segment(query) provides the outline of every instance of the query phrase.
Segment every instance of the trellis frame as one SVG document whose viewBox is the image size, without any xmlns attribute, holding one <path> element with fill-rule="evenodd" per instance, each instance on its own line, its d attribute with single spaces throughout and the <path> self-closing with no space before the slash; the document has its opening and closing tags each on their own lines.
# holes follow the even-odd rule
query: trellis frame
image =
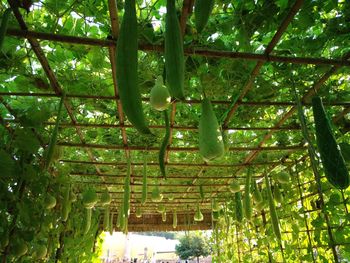
<svg viewBox="0 0 350 263">
<path fill-rule="evenodd" d="M 127 158 L 131 151 L 146 150 L 141 146 L 129 146 L 125 128 L 133 127 L 126 124 L 118 94 L 118 89 L 116 79 L 115 46 L 118 36 L 118 14 L 115 0 L 108 1 L 112 32 L 112 40 L 107 40 L 86 38 L 30 31 L 16 5 L 15 1 L 9 0 L 11 6 L 21 29 L 8 29 L 8 35 L 28 39 L 50 82 L 51 87 L 54 93 L 42 93 L 38 94 L 28 93 L 0 93 L 1 102 L 14 117 L 15 115 L 9 106 L 2 97 L 7 96 L 22 96 L 59 97 L 63 94 L 57 78 L 51 69 L 48 61 L 37 39 L 74 44 L 108 47 L 113 77 L 113 83 L 115 95 L 110 97 L 67 94 L 64 104 L 72 123 L 62 123 L 61 128 L 72 127 L 76 130 L 81 142 L 75 143 L 60 142 L 60 146 L 84 148 L 89 156 L 90 162 L 81 162 L 77 160 L 63 160 L 61 162 L 93 165 L 96 170 L 96 175 L 108 185 L 104 178 L 112 175 L 103 174 L 99 167 L 104 165 L 123 166 L 127 163 L 107 163 L 97 162 L 92 152 L 94 148 L 120 150 L 125 152 Z M 239 164 L 231 164 L 230 166 L 237 167 L 235 173 L 239 174 L 246 166 L 261 165 L 267 166 L 270 170 L 281 164 L 281 162 L 253 163 L 254 160 L 262 150 L 276 151 L 285 150 L 291 151 L 306 149 L 304 145 L 281 147 L 264 147 L 265 142 L 278 130 L 298 130 L 300 127 L 288 127 L 283 125 L 293 114 L 297 110 L 294 102 L 243 102 L 242 100 L 254 84 L 254 80 L 258 75 L 264 63 L 277 62 L 299 64 L 324 65 L 332 65 L 331 69 L 322 76 L 302 98 L 303 105 L 309 105 L 307 101 L 340 67 L 350 66 L 349 53 L 341 59 L 287 57 L 271 55 L 272 51 L 295 16 L 302 6 L 303 0 L 296 1 L 265 50 L 264 54 L 260 54 L 197 49 L 195 48 L 185 49 L 185 55 L 191 55 L 223 58 L 242 59 L 257 61 L 255 68 L 251 71 L 251 76 L 241 91 L 237 102 L 233 104 L 223 125 L 223 130 L 267 130 L 268 132 L 256 147 L 231 147 L 229 151 L 246 151 L 250 154 Z M 118 111 L 119 123 L 115 125 L 107 124 L 103 125 L 78 123 L 70 103 L 70 98 L 89 99 L 102 99 L 115 100 Z M 228 123 L 239 106 L 284 106 L 290 108 L 273 127 L 229 127 Z M 99 128 L 120 128 L 124 145 L 97 145 L 86 142 L 81 129 L 90 127 Z M 180 194 L 184 198 L 196 185 L 196 181 L 204 170 L 221 166 L 204 163 L 192 164 L 180 163 L 167 163 L 167 166 L 200 167 L 199 173 L 192 178 L 192 185 L 187 187 L 178 185 L 187 189 Z M 158 218 L 148 226 L 137 226 L 137 220 L 128 225 L 130 231 L 161 230 L 170 230 L 169 225 L 157 226 Z M 186 21 L 191 12 L 194 2 L 190 0 L 184 0 L 180 21 L 182 32 L 184 32 Z M 171 119 L 171 136 L 174 130 L 196 130 L 198 127 L 181 126 L 175 125 L 176 101 L 172 104 Z M 350 102 L 331 102 L 330 105 L 343 106 L 344 110 L 332 119 L 337 122 L 350 111 Z M 145 45 L 140 45 L 139 49 L 148 52 L 163 52 L 163 46 Z M 216 183 L 210 186 L 218 187 L 216 191 L 212 191 L 212 197 L 223 191 L 230 181 L 226 179 L 223 183 Z M 198 148 L 171 147 L 167 148 L 167 160 L 170 152 L 177 151 L 198 151 Z M 206 229 L 211 223 L 211 217 L 206 215 L 203 224 L 190 226 L 193 229 Z M 134 187 L 136 184 L 134 180 L 139 177 L 133 171 L 132 180 L 132 199 L 136 199 L 137 192 Z M 11 132 L 10 121 L 1 119 L 1 123 Z M 231 105 L 233 101 L 213 101 L 214 104 Z M 332 249 L 335 262 L 339 261 L 334 243 Z M 193 99 L 185 102 L 191 104 L 197 104 L 201 101 Z M 161 124 L 150 128 L 165 129 Z M 294 166 L 294 163 L 289 163 L 281 160 L 284 165 Z M 151 151 L 159 150 L 156 148 L 146 148 Z M 300 191 L 300 201 L 304 198 Z M 133 163 L 132 166 L 139 166 L 139 163 Z M 327 221 L 327 228 L 332 228 Z M 150 163 L 151 166 L 156 166 L 156 163 Z M 310 239 L 308 227 L 306 231 Z M 161 187 L 167 187 L 165 182 Z M 345 198 L 343 193 L 343 201 L 345 205 Z M 53 125 L 52 121 L 46 125 Z M 71 176 L 78 175 L 72 172 Z M 222 179 L 218 176 L 213 179 Z M 299 191 L 301 185 L 298 182 Z M 346 205 L 345 206 L 346 213 L 348 213 Z M 45 143 L 41 140 L 42 146 Z"/>
</svg>

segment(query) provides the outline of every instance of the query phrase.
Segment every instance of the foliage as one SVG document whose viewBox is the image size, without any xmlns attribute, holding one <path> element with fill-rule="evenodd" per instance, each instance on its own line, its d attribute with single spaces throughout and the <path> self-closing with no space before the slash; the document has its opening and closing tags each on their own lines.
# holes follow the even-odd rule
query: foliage
<svg viewBox="0 0 350 263">
<path fill-rule="evenodd" d="M 1 258 L 7 262 L 32 262 L 36 260 L 34 252 L 34 248 L 40 245 L 47 248 L 45 259 L 49 262 L 61 261 L 66 263 L 69 259 L 76 258 L 78 262 L 90 262 L 94 258 L 98 257 L 98 252 L 92 252 L 98 230 L 99 210 L 93 211 L 93 225 L 87 234 L 83 235 L 81 227 L 83 221 L 84 207 L 80 199 L 72 205 L 67 221 L 62 221 L 62 208 L 64 200 L 64 192 L 72 183 L 69 176 L 70 168 L 57 162 L 59 155 L 55 157 L 56 164 L 47 171 L 44 165 L 44 151 L 38 136 L 40 132 L 44 133 L 43 121 L 48 120 L 49 115 L 40 113 L 40 108 L 32 107 L 29 115 L 24 111 L 18 111 L 18 115 L 21 116 L 20 122 L 7 130 L 2 126 L 0 130 L 1 135 L 0 148 L 1 159 L 0 164 L 1 171 L 0 184 L 1 189 L 0 194 L 1 203 L 0 210 L 0 237 L 1 243 L 0 248 Z M 14 246 L 19 242 L 26 242 L 29 249 L 27 253 L 19 258 L 14 256 Z M 56 198 L 57 203 L 53 208 L 47 209 L 45 201 L 48 194 Z M 74 186 L 71 191 L 79 192 L 82 188 Z"/>
<path fill-rule="evenodd" d="M 350 190 L 337 191 L 322 177 L 320 190 L 317 186 L 305 147 L 294 150 L 236 151 L 232 147 L 269 147 L 304 145 L 304 139 L 299 129 L 298 115 L 290 111 L 294 101 L 293 88 L 301 95 L 312 92 L 312 86 L 326 74 L 331 76 L 321 85 L 318 94 L 325 103 L 327 114 L 334 118 L 349 107 L 349 67 L 333 67 L 326 65 L 302 65 L 270 61 L 263 64 L 250 89 L 243 98 L 239 98 L 256 65 L 255 61 L 235 58 L 200 56 L 195 51 L 205 49 L 223 52 L 249 52 L 262 54 L 291 8 L 295 1 L 280 0 L 272 1 L 216 1 L 207 25 L 200 35 L 196 30 L 193 14 L 187 19 L 183 48 L 194 51 L 185 58 L 184 90 L 186 99 L 194 101 L 190 103 L 177 102 L 172 127 L 170 148 L 198 147 L 198 130 L 201 108 L 199 102 L 204 92 L 213 103 L 213 109 L 221 126 L 232 104 L 237 101 L 237 108 L 227 125 L 225 148 L 231 147 L 224 155 L 206 166 L 197 151 L 170 151 L 167 155 L 167 180 L 159 180 L 158 152 L 153 149 L 160 146 L 165 130 L 161 113 L 152 109 L 147 100 L 157 77 L 164 73 L 164 53 L 138 50 L 138 84 L 141 94 L 146 120 L 152 127 L 153 137 L 142 137 L 126 118 L 121 122 L 116 101 L 108 47 L 81 45 L 52 41 L 40 40 L 40 45 L 59 84 L 67 96 L 58 137 L 59 153 L 49 171 L 42 171 L 44 153 L 50 139 L 57 114 L 59 100 L 27 39 L 7 35 L 0 54 L 0 146 L 0 248 L 3 257 L 5 250 L 23 239 L 29 245 L 29 253 L 16 260 L 9 249 L 7 260 L 13 261 L 33 262 L 31 248 L 41 243 L 48 246 L 47 262 L 54 262 L 57 255 L 62 261 L 91 262 L 98 257 L 98 251 L 92 252 L 100 217 L 100 207 L 93 208 L 93 224 L 87 235 L 83 236 L 81 227 L 84 210 L 79 194 L 93 186 L 99 195 L 107 187 L 112 194 L 113 204 L 111 211 L 117 212 L 123 193 L 123 179 L 126 173 L 125 149 L 129 149 L 132 157 L 132 190 L 131 215 L 135 212 L 142 193 L 142 165 L 147 151 L 147 182 L 151 189 L 158 184 L 168 216 L 176 206 L 180 221 L 183 213 L 194 214 L 195 206 L 188 205 L 201 201 L 200 207 L 205 217 L 211 213 L 211 200 L 214 196 L 222 209 L 214 214 L 214 234 L 212 239 L 214 258 L 217 262 L 313 262 L 333 262 L 337 254 L 340 261 L 350 259 L 350 229 L 349 202 Z M 350 52 L 350 1 L 306 0 L 278 42 L 271 55 L 287 57 L 342 59 Z M 20 11 L 30 31 L 105 40 L 112 38 L 108 2 L 104 0 L 36 0 L 15 2 L 34 2 L 32 9 Z M 245 181 L 246 163 L 251 161 L 253 165 L 252 176 L 266 201 L 266 190 L 261 180 L 266 172 L 271 179 L 273 188 L 279 186 L 284 200 L 276 205 L 281 228 L 282 246 L 275 239 L 267 206 L 252 203 L 253 212 L 251 221 L 236 222 L 234 197 L 228 188 L 233 181 L 242 186 Z M 164 41 L 166 0 L 137 1 L 136 5 L 139 46 L 160 48 Z M 61 221 L 61 204 L 64 189 L 68 184 L 78 196 L 78 201 L 73 204 L 67 222 Z M 337 142 L 349 146 L 349 113 L 333 124 Z M 312 112 L 306 99 L 304 107 L 308 131 L 313 139 L 315 133 Z M 58 205 L 49 211 L 43 209 L 46 192 L 55 195 Z M 143 214 L 153 214 L 159 206 L 148 199 L 142 210 Z M 277 184 L 274 178 L 280 172 L 288 172 L 290 179 L 286 184 Z M 122 21 L 125 0 L 117 0 L 118 18 Z M 12 12 L 9 21 L 9 28 L 18 29 L 19 25 Z M 9 6 L 7 0 L 0 0 L 0 15 Z M 5 94 L 12 92 L 32 93 L 32 96 L 21 96 Z M 91 144 L 106 146 L 113 149 L 86 147 Z M 179 0 L 176 4 L 179 17 L 183 1 Z M 199 186 L 203 188 L 204 198 L 200 201 Z M 127 144 L 123 140 L 122 129 L 126 132 Z M 185 162 L 191 166 L 171 165 Z M 274 164 L 263 165 L 267 158 Z M 186 223 L 196 224 L 189 216 Z M 322 197 L 325 205 L 321 206 Z"/>
<path fill-rule="evenodd" d="M 210 253 L 210 249 L 206 241 L 203 236 L 192 234 L 188 235 L 184 235 L 179 239 L 180 243 L 175 247 L 176 253 L 181 259 L 186 259 L 197 258 L 197 262 L 199 262 L 199 257 L 203 256 L 204 257 L 208 256 Z"/>
<path fill-rule="evenodd" d="M 332 247 L 327 229 L 325 213 L 331 218 L 332 234 L 334 242 L 342 244 L 343 249 L 337 253 L 338 260 L 349 259 L 346 251 L 349 247 L 350 228 L 346 227 L 350 220 L 340 218 L 348 218 L 347 212 L 348 206 L 347 202 L 348 198 L 343 199 L 340 191 L 331 187 L 323 176 L 322 181 L 322 189 L 326 204 L 322 212 L 320 208 L 320 198 L 317 192 L 312 173 L 308 170 L 310 163 L 296 165 L 299 174 L 291 170 L 291 183 L 280 185 L 284 198 L 283 202 L 276 205 L 280 223 L 283 250 L 281 250 L 280 242 L 274 235 L 270 216 L 267 212 L 262 213 L 254 206 L 254 217 L 250 220 L 245 219 L 241 222 L 236 221 L 234 199 L 226 202 L 223 209 L 226 211 L 215 224 L 213 234 L 210 240 L 213 248 L 213 262 L 267 262 L 271 260 L 290 262 L 298 261 L 305 262 L 331 262 L 335 260 L 332 250 L 324 247 Z M 266 189 L 263 189 L 263 196 Z M 349 189 L 346 194 L 349 195 Z M 301 195 L 303 199 L 300 201 Z"/>
</svg>

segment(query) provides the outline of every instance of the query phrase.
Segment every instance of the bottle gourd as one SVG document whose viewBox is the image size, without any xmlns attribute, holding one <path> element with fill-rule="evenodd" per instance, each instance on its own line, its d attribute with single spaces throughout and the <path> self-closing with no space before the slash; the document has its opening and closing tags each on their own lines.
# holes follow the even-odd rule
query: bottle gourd
<svg viewBox="0 0 350 263">
<path fill-rule="evenodd" d="M 125 0 L 125 11 L 121 26 L 116 49 L 116 74 L 119 91 L 119 94 L 123 110 L 129 120 L 141 134 L 151 134 L 149 128 L 147 127 L 143 111 L 140 91 L 138 85 L 138 53 L 137 24 L 135 0 Z"/>
<path fill-rule="evenodd" d="M 339 189 L 346 189 L 350 184 L 350 180 L 349 173 L 347 169 L 346 164 L 335 139 L 329 120 L 327 116 L 320 97 L 315 95 L 312 99 L 312 106 L 315 123 L 316 133 L 316 139 L 321 159 L 324 169 L 326 177 L 331 184 L 335 187 Z"/>
<path fill-rule="evenodd" d="M 217 119 L 214 112 L 210 101 L 208 98 L 204 98 L 201 105 L 202 109 L 202 113 L 200 118 L 199 127 L 199 151 L 205 161 L 210 161 L 216 158 L 221 157 L 224 153 L 224 146 L 220 129 Z"/>
<path fill-rule="evenodd" d="M 167 8 L 165 30 L 165 58 L 166 80 L 167 85 L 171 96 L 181 100 L 185 99 L 184 92 L 184 57 L 183 42 L 179 22 L 176 13 L 175 0 L 167 0 Z"/>
<path fill-rule="evenodd" d="M 201 33 L 208 21 L 211 13 L 214 6 L 214 0 L 196 0 L 195 3 L 194 9 L 195 19 L 195 25 L 198 33 Z"/>
</svg>

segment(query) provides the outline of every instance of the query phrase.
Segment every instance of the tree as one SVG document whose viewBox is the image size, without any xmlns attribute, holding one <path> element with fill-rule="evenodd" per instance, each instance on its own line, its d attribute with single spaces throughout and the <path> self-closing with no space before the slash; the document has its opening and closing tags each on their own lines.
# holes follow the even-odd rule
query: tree
<svg viewBox="0 0 350 263">
<path fill-rule="evenodd" d="M 197 262 L 199 262 L 199 257 L 201 256 L 205 257 L 209 255 L 210 254 L 210 250 L 208 245 L 204 238 L 200 236 L 196 235 L 188 236 L 190 235 L 185 235 L 179 239 L 180 243 L 175 247 L 176 253 L 182 259 L 184 259 L 197 258 Z"/>
<path fill-rule="evenodd" d="M 173 232 L 141 232 L 137 234 L 139 235 L 152 236 L 163 237 L 167 239 L 173 239 L 171 240 L 177 239 L 176 236 L 177 235 Z"/>
</svg>

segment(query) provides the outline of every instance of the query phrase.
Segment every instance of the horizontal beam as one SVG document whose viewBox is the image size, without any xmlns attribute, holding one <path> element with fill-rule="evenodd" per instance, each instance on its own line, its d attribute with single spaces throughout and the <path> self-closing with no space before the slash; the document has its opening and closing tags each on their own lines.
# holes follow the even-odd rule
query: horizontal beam
<svg viewBox="0 0 350 263">
<path fill-rule="evenodd" d="M 167 179 L 190 180 L 190 179 L 209 180 L 215 180 L 236 179 L 244 179 L 247 177 L 245 176 L 215 176 L 204 176 L 200 177 L 194 176 L 189 176 L 173 175 L 169 173 L 168 172 Z M 73 176 L 91 177 L 96 176 L 96 177 L 125 178 L 127 174 L 111 174 L 97 173 L 71 172 L 70 175 Z M 151 180 L 153 179 L 155 180 L 159 178 L 159 176 L 157 175 L 147 175 L 147 178 Z M 144 175 L 139 175 L 131 174 L 131 176 L 135 179 L 142 179 Z M 259 176 L 252 176 L 252 178 L 262 178 L 263 176 L 261 175 Z"/>
<path fill-rule="evenodd" d="M 253 61 L 274 62 L 285 63 L 300 64 L 323 65 L 346 66 L 350 66 L 350 61 L 334 59 L 320 58 L 290 57 L 253 53 L 237 52 L 205 49 L 198 47 L 193 47 L 189 48 L 185 48 L 184 53 L 187 55 L 195 55 L 220 58 L 241 59 Z M 88 45 L 93 46 L 108 47 L 116 45 L 116 41 L 110 40 L 97 39 L 56 34 L 21 30 L 11 28 L 7 30 L 7 34 L 12 36 L 30 39 L 32 38 L 57 42 L 72 44 Z M 143 51 L 154 52 L 164 52 L 164 47 L 160 45 L 140 44 L 139 49 Z"/>
<path fill-rule="evenodd" d="M 186 192 L 177 191 L 173 191 L 176 189 L 172 189 L 171 191 L 162 191 L 163 197 L 164 195 L 164 200 L 168 199 L 168 195 L 173 195 L 175 200 L 178 198 L 181 198 L 182 194 Z M 117 191 L 109 189 L 108 191 L 111 196 L 118 196 L 122 197 L 124 193 L 124 190 Z M 226 191 L 218 191 L 214 190 L 212 191 L 204 191 L 205 196 L 206 196 L 214 192 L 220 194 L 227 194 L 229 193 L 225 190 Z M 191 190 L 191 194 L 194 195 L 200 195 L 200 193 L 198 190 L 199 187 L 197 185 L 192 192 Z M 97 194 L 100 195 L 105 192 L 105 189 L 95 189 Z M 132 193 L 139 197 L 140 196 L 142 195 L 142 192 L 136 192 Z M 78 191 L 74 192 L 77 194 L 82 194 L 82 192 Z"/>
<path fill-rule="evenodd" d="M 175 199 L 179 196 L 181 198 L 184 193 L 191 194 L 191 196 L 196 195 L 200 195 L 199 187 L 197 186 L 191 186 L 193 189 L 190 193 L 182 191 L 174 191 L 174 189 L 171 191 L 162 192 L 163 196 L 164 194 L 164 199 L 168 199 L 168 195 L 173 195 Z M 204 190 L 204 192 L 205 196 L 214 192 L 217 194 L 226 194 L 231 195 L 231 192 L 228 192 L 226 189 L 221 191 L 214 190 L 216 191 L 208 191 Z M 113 196 L 118 196 L 122 197 L 124 193 L 122 189 L 121 191 L 117 191 L 109 189 L 108 192 Z M 300 185 L 300 187 L 304 187 L 314 182 L 313 180 L 305 182 L 304 182 L 299 185 L 294 186 L 289 189 L 290 190 L 298 189 Z M 96 193 L 99 195 L 103 193 L 104 193 L 105 189 L 96 189 Z M 137 191 L 137 192 L 134 191 L 135 196 L 141 196 L 142 192 Z M 76 191 L 76 194 L 83 194 L 79 191 Z M 300 199 L 295 199 L 297 200 L 295 200 L 291 202 L 296 202 Z M 311 194 L 313 195 L 318 193 L 316 192 L 315 192 Z M 239 185 L 243 186 L 245 184 L 243 183 Z M 325 176 L 322 176 L 321 179 L 325 178 Z"/>
<path fill-rule="evenodd" d="M 277 106 L 285 107 L 296 106 L 296 102 L 282 101 L 237 101 L 236 104 L 243 106 Z M 52 93 L 30 92 L 0 92 L 0 96 L 8 96 L 31 97 L 41 97 L 58 98 L 62 96 Z M 77 99 L 81 99 L 104 100 L 110 100 L 114 101 L 120 97 L 118 96 L 109 96 L 93 95 L 71 94 L 65 94 L 66 98 Z M 323 103 L 324 105 L 350 107 L 350 101 L 331 101 Z M 231 101 L 219 100 L 211 100 L 211 104 L 222 105 L 231 105 L 232 103 Z M 202 100 L 198 99 L 186 99 L 181 101 L 186 104 L 201 104 Z M 302 106 L 311 106 L 311 102 L 302 102 Z M 147 102 L 151 101 L 148 97 L 146 98 L 142 98 L 142 101 Z"/>
<path fill-rule="evenodd" d="M 211 198 L 207 198 L 203 201 L 199 198 L 201 197 L 195 198 L 189 198 L 183 199 L 179 198 L 175 200 L 171 201 L 169 201 L 165 199 L 158 203 L 154 202 L 151 201 L 151 197 L 150 194 L 148 200 L 150 200 L 147 205 L 142 205 L 143 208 L 144 206 L 149 208 L 153 207 L 157 207 L 159 205 L 166 205 L 167 210 L 171 207 L 182 207 L 187 204 L 196 205 L 198 203 L 202 205 L 202 206 L 211 207 Z M 112 198 L 111 207 L 118 207 L 123 203 L 123 199 L 121 198 Z M 138 201 L 130 201 L 131 206 L 141 206 L 140 202 Z M 220 202 L 226 201 L 222 198 L 218 198 L 219 203 Z M 190 207 L 191 209 L 195 209 L 195 206 L 194 207 Z"/>
<path fill-rule="evenodd" d="M 70 128 L 74 127 L 87 128 L 100 128 L 104 129 L 115 128 L 132 128 L 135 126 L 124 124 L 118 124 L 96 123 L 79 123 L 60 123 L 59 126 L 61 128 Z M 272 127 L 241 127 L 234 126 L 230 127 L 225 127 L 224 130 L 231 131 L 262 131 L 277 130 L 290 131 L 294 131 L 301 130 L 299 126 Z M 183 130 L 185 131 L 198 130 L 198 126 L 184 126 L 174 125 L 172 128 L 175 130 Z M 148 127 L 152 129 L 165 129 L 165 125 L 149 125 Z M 18 123 L 18 120 L 8 119 L 4 120 L 4 124 L 11 123 Z M 53 126 L 57 124 L 54 122 L 44 122 L 43 125 Z"/>
<path fill-rule="evenodd" d="M 159 147 L 132 146 L 116 145 L 107 145 L 97 144 L 65 142 L 60 142 L 56 145 L 66 147 L 74 147 L 85 148 L 98 149 L 121 150 L 126 150 L 124 149 L 132 150 L 136 150 L 159 151 Z M 229 147 L 229 151 L 237 151 L 241 152 L 244 151 L 257 151 L 255 150 L 264 151 L 270 151 L 293 150 L 306 150 L 307 148 L 306 146 L 296 145 L 292 145 L 290 146 L 273 146 L 251 147 Z M 168 151 L 179 152 L 196 152 L 200 149 L 197 147 L 170 147 Z"/>
<path fill-rule="evenodd" d="M 158 188 L 170 187 L 179 188 L 186 187 L 184 188 L 191 187 L 197 187 L 200 185 L 202 185 L 204 187 L 218 187 L 227 186 L 229 185 L 225 183 L 217 184 L 200 184 L 196 185 L 192 184 L 167 184 L 161 183 L 163 184 L 148 184 L 149 187 L 158 186 L 160 187 Z M 72 183 L 77 184 L 83 184 L 100 185 L 119 186 L 123 186 L 125 185 L 123 181 L 118 182 L 112 181 L 114 182 L 98 181 L 92 181 L 94 180 L 88 181 L 74 181 L 73 179 Z M 142 183 L 140 182 L 131 182 L 130 184 L 132 187 L 137 186 L 142 186 Z"/>
<path fill-rule="evenodd" d="M 143 214 L 140 219 L 133 214 L 130 215 L 128 219 L 128 231 L 131 232 L 159 231 L 176 231 L 199 230 L 206 230 L 211 229 L 212 225 L 211 213 L 203 213 L 203 221 L 199 222 L 193 222 L 194 214 L 193 212 L 185 213 L 177 213 L 177 227 L 174 229 L 172 224 L 173 220 L 173 213 L 169 211 L 166 215 L 166 222 L 163 222 L 161 214 L 151 214 L 153 215 Z M 102 224 L 103 220 L 101 220 L 100 229 L 104 228 Z M 117 217 L 117 212 L 115 212 L 114 223 Z M 118 228 L 114 231 L 121 231 Z M 188 224 L 188 219 L 190 220 L 190 224 Z M 111 212 L 114 213 L 113 209 Z"/>
<path fill-rule="evenodd" d="M 271 162 L 259 162 L 245 163 L 223 164 L 201 163 L 167 163 L 167 166 L 176 167 L 193 167 L 198 168 L 196 167 L 217 168 L 230 168 L 234 167 L 255 166 L 266 166 L 282 164 L 294 164 L 294 162 L 290 161 L 286 161 L 282 163 L 280 161 L 276 162 L 269 161 Z M 82 165 L 91 165 L 112 166 L 116 167 L 119 166 L 126 167 L 126 162 L 97 162 L 74 160 L 61 159 L 60 162 L 68 163 L 72 163 Z M 146 166 L 159 166 L 159 163 L 148 162 Z M 138 163 L 132 162 L 131 165 L 134 166 L 143 166 L 143 163 Z"/>
</svg>

